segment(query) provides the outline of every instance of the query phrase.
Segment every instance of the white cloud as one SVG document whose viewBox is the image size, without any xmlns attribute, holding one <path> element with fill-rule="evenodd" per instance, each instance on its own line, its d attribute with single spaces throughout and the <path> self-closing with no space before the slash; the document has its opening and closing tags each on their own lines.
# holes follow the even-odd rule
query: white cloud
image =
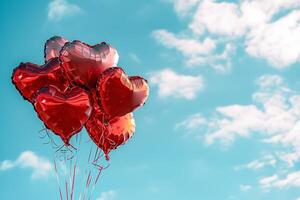
<svg viewBox="0 0 300 200">
<path fill-rule="evenodd" d="M 300 30 L 300 10 L 292 12 L 276 21 L 254 29 L 247 35 L 246 46 L 246 50 L 250 55 L 255 57 L 264 58 L 276 68 L 283 68 L 292 64 L 300 60 L 300 46 L 298 45 L 300 42 L 300 38 L 299 34 Z"/>
<path fill-rule="evenodd" d="M 265 167 L 269 167 L 270 166 L 275 167 L 277 162 L 276 158 L 272 155 L 269 154 L 265 155 L 260 159 L 254 160 L 246 164 L 239 166 L 235 167 L 236 170 L 245 169 L 257 170 L 261 169 Z"/>
<path fill-rule="evenodd" d="M 190 67 L 199 65 L 203 65 L 207 64 L 211 66 L 217 70 L 223 72 L 229 70 L 231 65 L 230 60 L 228 59 L 235 49 L 233 44 L 229 43 L 224 46 L 222 53 L 215 53 L 216 49 L 217 43 L 214 39 L 207 37 L 201 41 L 195 37 L 195 38 L 189 36 L 184 34 L 175 34 L 163 29 L 158 30 L 154 30 L 152 34 L 155 39 L 161 44 L 166 47 L 170 49 L 174 49 L 182 54 L 185 58 L 185 64 Z"/>
<path fill-rule="evenodd" d="M 196 98 L 197 93 L 204 88 L 204 81 L 201 75 L 197 76 L 184 75 L 178 74 L 170 69 L 163 69 L 163 70 L 155 72 L 151 74 L 149 79 L 151 84 L 156 85 L 158 88 L 158 95 L 161 97 L 168 97 L 183 98 L 189 100 Z"/>
<path fill-rule="evenodd" d="M 279 0 L 275 1 L 265 0 L 247 0 L 234 2 L 211 0 L 191 0 L 187 1 L 177 0 L 173 2 L 175 12 L 181 17 L 187 14 L 192 15 L 192 19 L 187 24 L 187 29 L 183 30 L 177 36 L 173 33 L 167 32 L 178 40 L 181 34 L 185 33 L 185 40 L 191 40 L 195 43 L 203 44 L 203 38 L 208 38 L 214 41 L 214 47 L 208 53 L 206 57 L 212 57 L 218 54 L 215 50 L 229 43 L 242 43 L 242 45 L 237 45 L 245 48 L 245 51 L 252 57 L 265 59 L 272 66 L 276 68 L 285 68 L 295 63 L 300 61 L 300 46 L 299 48 L 300 37 L 299 33 L 300 29 L 300 0 Z M 184 55 L 187 63 L 194 63 L 190 61 L 195 57 L 187 56 L 187 53 L 177 46 L 172 46 Z M 204 56 L 199 53 L 196 60 L 202 59 L 202 63 L 207 63 L 213 66 Z M 169 48 L 172 48 L 167 45 L 168 41 L 163 41 L 156 37 L 157 41 Z M 226 57 L 229 61 L 231 54 Z M 199 60 L 196 64 L 200 64 Z"/>
<path fill-rule="evenodd" d="M 268 188 L 272 186 L 274 182 L 278 181 L 278 177 L 277 175 L 274 175 L 266 177 L 260 179 L 259 181 L 260 185 L 264 188 Z"/>
<path fill-rule="evenodd" d="M 191 10 L 192 9 L 197 5 L 197 3 L 201 1 L 202 0 L 174 0 L 174 8 L 176 12 L 179 16 L 184 16 L 188 14 Z"/>
<path fill-rule="evenodd" d="M 279 0 L 275 2 L 267 0 L 247 0 L 236 3 L 224 1 L 204 0 L 200 2 L 194 15 L 193 19 L 189 25 L 192 30 L 198 34 L 202 34 L 205 30 L 211 33 L 217 34 L 225 36 L 244 36 L 248 30 L 253 30 L 261 26 L 263 26 L 273 21 L 274 21 L 274 16 L 282 11 L 292 9 L 296 9 L 300 6 L 300 2 L 297 0 Z"/>
<path fill-rule="evenodd" d="M 201 42 L 196 39 L 187 38 L 186 36 L 178 36 L 166 30 L 162 29 L 153 32 L 153 35 L 155 39 L 168 48 L 172 49 L 176 49 L 189 59 L 192 59 L 196 57 L 202 57 L 206 55 L 208 55 L 215 49 L 216 45 L 215 46 L 215 41 L 209 38 L 207 38 L 202 42 Z"/>
<path fill-rule="evenodd" d="M 205 125 L 206 121 L 206 119 L 199 113 L 192 115 L 188 117 L 188 118 L 181 122 L 176 124 L 175 128 L 177 129 L 183 127 L 187 128 L 189 130 L 193 130 L 197 129 L 201 126 Z"/>
<path fill-rule="evenodd" d="M 242 35 L 245 31 L 244 24 L 242 20 L 240 15 L 241 15 L 237 9 L 238 5 L 234 3 L 221 2 L 219 3 L 209 0 L 205 0 L 201 2 L 196 12 L 192 21 L 189 25 L 193 32 L 201 36 L 204 32 L 206 30 L 212 33 L 224 35 L 237 36 Z"/>
<path fill-rule="evenodd" d="M 66 0 L 53 0 L 49 3 L 48 8 L 48 19 L 54 21 L 58 21 L 68 16 L 72 16 L 76 14 L 81 13 L 83 12 L 81 8 L 77 5 L 70 3 Z"/>
<path fill-rule="evenodd" d="M 0 165 L 0 171 L 3 171 L 8 170 L 14 167 L 14 163 L 12 161 L 8 160 L 5 160 L 1 162 Z"/>
<path fill-rule="evenodd" d="M 0 162 L 0 171 L 5 171 L 14 168 L 19 167 L 17 168 L 31 169 L 32 171 L 31 177 L 34 179 L 44 178 L 49 176 L 51 172 L 51 164 L 48 159 L 41 157 L 40 157 L 33 152 L 31 151 L 23 151 L 15 161 L 7 160 Z"/>
<path fill-rule="evenodd" d="M 247 191 L 251 190 L 252 186 L 250 185 L 242 185 L 244 184 L 240 185 L 240 190 L 243 192 L 249 192 Z"/>
<path fill-rule="evenodd" d="M 283 78 L 277 75 L 263 75 L 255 82 L 258 86 L 258 90 L 253 93 L 252 98 L 253 103 L 246 105 L 230 105 L 217 107 L 210 117 L 206 117 L 198 113 L 181 122 L 179 127 L 185 128 L 190 131 L 197 131 L 206 144 L 209 145 L 219 142 L 227 147 L 240 137 L 247 138 L 260 138 L 259 142 L 263 143 L 266 148 L 262 157 L 240 166 L 235 167 L 236 170 L 248 169 L 253 170 L 258 170 L 264 168 L 271 168 L 277 172 L 272 176 L 261 178 L 259 182 L 262 188 L 271 188 L 300 187 L 300 172 L 291 172 L 291 169 L 300 161 L 300 93 L 289 88 Z M 192 122 L 194 119 L 197 123 L 191 125 L 187 122 Z M 256 135 L 260 137 L 252 137 Z"/>
<path fill-rule="evenodd" d="M 300 126 L 300 118 L 299 114 L 300 110 L 300 95 L 285 86 L 281 77 L 277 76 L 266 75 L 260 77 L 258 81 L 259 90 L 252 95 L 253 104 L 247 105 L 230 105 L 216 108 L 216 117 L 207 120 L 209 121 L 209 133 L 205 136 L 205 140 L 209 145 L 218 140 L 226 144 L 232 143 L 236 137 L 248 137 L 255 133 L 261 133 L 268 136 L 266 142 L 277 143 L 283 142 L 285 140 L 279 141 L 279 137 L 294 136 L 295 127 L 296 128 Z M 274 80 L 277 80 L 272 84 L 270 82 Z M 290 141 L 289 145 L 295 142 Z"/>
<path fill-rule="evenodd" d="M 300 156 L 300 151 L 296 150 L 298 151 L 288 152 L 280 152 L 278 155 L 279 158 L 286 163 L 289 168 L 294 167 L 295 163 L 299 160 Z"/>
<path fill-rule="evenodd" d="M 266 89 L 276 87 L 281 87 L 279 86 L 284 85 L 284 81 L 283 81 L 282 77 L 281 77 L 277 75 L 264 75 L 258 78 L 257 83 L 261 88 Z M 276 91 L 276 88 L 275 89 Z"/>
<path fill-rule="evenodd" d="M 259 182 L 262 188 L 281 188 L 296 187 L 300 187 L 300 171 L 296 171 L 294 172 L 288 173 L 285 177 L 281 178 L 277 175 L 269 176 L 271 177 L 266 177 L 262 178 Z"/>
<path fill-rule="evenodd" d="M 205 117 L 199 113 L 191 116 L 179 124 L 180 126 L 192 131 L 199 130 L 203 130 L 201 135 L 206 144 L 210 145 L 218 141 L 227 146 L 231 144 L 239 137 L 250 137 L 255 134 L 259 134 L 263 138 L 262 142 L 267 143 L 280 145 L 288 150 L 280 152 L 274 152 L 276 157 L 287 164 L 291 168 L 300 158 L 300 131 L 300 94 L 294 91 L 288 87 L 280 76 L 272 75 L 265 75 L 260 77 L 257 81 L 259 88 L 252 96 L 253 104 L 245 105 L 232 105 L 217 107 L 214 113 L 211 117 Z M 273 166 L 276 162 L 272 157 L 265 157 L 249 163 L 246 168 L 261 168 L 265 166 Z M 202 123 L 190 123 L 194 121 Z"/>
<path fill-rule="evenodd" d="M 98 200 L 114 200 L 116 196 L 116 192 L 114 190 L 110 190 L 106 192 L 103 192 L 101 193 L 99 198 L 95 199 Z"/>
</svg>

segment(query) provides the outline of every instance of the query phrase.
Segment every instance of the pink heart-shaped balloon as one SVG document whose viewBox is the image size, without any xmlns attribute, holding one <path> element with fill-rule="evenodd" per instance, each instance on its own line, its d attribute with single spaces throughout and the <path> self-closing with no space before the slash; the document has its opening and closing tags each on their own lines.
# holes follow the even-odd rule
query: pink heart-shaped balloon
<svg viewBox="0 0 300 200">
<path fill-rule="evenodd" d="M 89 89 L 95 88 L 99 75 L 105 70 L 116 65 L 118 61 L 118 55 L 116 50 L 111 46 L 103 42 L 103 43 L 91 46 L 80 41 L 76 40 L 66 44 L 62 49 L 59 57 L 63 67 L 70 81 L 75 85 L 83 86 Z"/>
<path fill-rule="evenodd" d="M 101 76 L 97 85 L 97 91 L 100 96 L 100 101 L 101 107 L 105 113 L 113 117 L 118 116 L 122 116 L 132 112 L 137 108 L 144 104 L 148 97 L 149 92 L 149 88 L 146 80 L 141 77 L 137 76 L 128 77 L 122 69 L 118 67 L 114 67 L 116 68 L 111 68 L 105 71 Z"/>
<path fill-rule="evenodd" d="M 68 41 L 68 40 L 62 37 L 58 36 L 54 36 L 47 40 L 44 46 L 44 56 L 45 62 L 46 62 L 51 59 L 59 56 L 59 53 L 62 48 Z"/>
<path fill-rule="evenodd" d="M 23 97 L 31 102 L 33 102 L 34 97 L 38 90 L 43 87 L 50 86 L 55 87 L 61 91 L 65 91 L 69 87 L 69 83 L 65 76 L 63 69 L 60 66 L 58 58 L 53 58 L 45 64 L 41 66 L 31 63 L 21 63 L 18 67 L 14 69 L 12 77 L 12 81 Z"/>
<path fill-rule="evenodd" d="M 80 131 L 89 118 L 92 109 L 89 98 L 89 94 L 84 90 L 80 88 L 75 86 L 63 93 L 59 91 L 53 87 L 44 88 L 40 90 L 35 100 L 34 106 L 37 113 L 39 117 L 44 123 L 47 128 L 51 130 L 56 134 L 59 135 L 66 145 L 69 145 L 69 141 L 71 137 L 75 134 Z"/>
</svg>

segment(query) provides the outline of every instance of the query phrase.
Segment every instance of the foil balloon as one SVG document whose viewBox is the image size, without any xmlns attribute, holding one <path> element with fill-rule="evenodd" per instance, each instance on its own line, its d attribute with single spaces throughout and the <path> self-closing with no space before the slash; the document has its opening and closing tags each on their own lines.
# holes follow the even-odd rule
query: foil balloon
<svg viewBox="0 0 300 200">
<path fill-rule="evenodd" d="M 118 67 L 114 67 L 116 68 L 111 68 L 105 71 L 99 79 L 97 86 L 97 91 L 100 96 L 100 103 L 104 112 L 112 117 L 121 116 L 125 115 L 132 112 L 137 108 L 144 104 L 147 99 L 149 92 L 149 88 L 146 80 L 138 76 L 128 77 L 122 69 Z"/>
<path fill-rule="evenodd" d="M 135 129 L 135 124 L 134 119 L 132 113 L 130 113 L 121 117 L 116 117 L 111 119 L 105 118 L 105 114 L 100 111 L 96 112 L 96 110 L 94 110 L 91 115 L 90 119 L 87 122 L 85 126 L 89 135 L 94 142 L 98 147 L 102 149 L 106 156 L 107 161 L 109 159 L 108 155 L 110 151 L 115 149 L 119 146 L 123 144 L 129 139 L 131 138 L 134 133 Z"/>
<path fill-rule="evenodd" d="M 89 135 L 96 145 L 103 150 L 104 154 L 106 155 L 106 159 L 109 160 L 108 155 L 110 151 L 115 149 L 126 142 L 127 140 L 131 138 L 135 130 L 135 126 L 134 119 L 132 113 L 126 115 L 121 117 L 117 117 L 112 119 L 105 122 L 101 121 L 103 115 L 95 113 L 91 115 L 90 119 L 85 126 Z"/>
<path fill-rule="evenodd" d="M 35 95 L 39 89 L 46 86 L 50 86 L 55 87 L 59 90 L 63 92 L 69 87 L 69 83 L 61 67 L 60 66 L 58 58 L 54 58 L 50 60 L 45 64 L 40 66 L 35 64 L 27 62 L 28 63 L 21 63 L 18 67 L 14 69 L 12 77 L 12 81 L 23 97 L 31 102 L 33 102 Z"/>
<path fill-rule="evenodd" d="M 134 134 L 135 128 L 135 124 L 132 112 L 136 109 L 144 104 L 148 97 L 149 92 L 149 88 L 146 80 L 138 76 L 127 76 L 121 67 L 116 67 L 118 60 L 118 55 L 116 50 L 111 46 L 103 42 L 103 43 L 92 46 L 76 40 L 70 43 L 66 38 L 55 36 L 46 41 L 44 48 L 45 65 L 40 66 L 30 63 L 21 63 L 13 72 L 12 81 L 23 97 L 32 103 L 39 117 L 44 123 L 46 127 L 61 137 L 65 144 L 69 145 L 70 138 L 85 126 L 90 136 L 96 145 L 102 149 L 107 156 L 110 151 L 125 143 Z"/>
<path fill-rule="evenodd" d="M 35 100 L 34 106 L 37 113 L 39 117 L 44 123 L 47 128 L 51 130 L 56 134 L 59 135 L 66 145 L 69 145 L 69 141 L 71 137 L 75 134 L 80 131 L 89 118 L 92 109 L 89 98 L 89 94 L 84 90 L 78 87 L 73 87 L 65 92 L 63 93 L 58 90 L 54 87 L 48 87 L 40 90 Z"/>
<path fill-rule="evenodd" d="M 95 88 L 99 75 L 108 68 L 112 67 L 117 65 L 118 59 L 118 55 L 116 50 L 111 46 L 103 42 L 103 43 L 92 46 L 88 45 L 77 40 L 66 44 L 62 49 L 59 57 L 63 67 L 70 81 L 75 85 L 81 86 L 86 88 L 91 89 Z"/>
<path fill-rule="evenodd" d="M 135 131 L 135 123 L 132 112 L 136 109 L 144 104 L 148 97 L 149 92 L 149 88 L 146 80 L 139 76 L 127 76 L 121 67 L 117 67 L 118 57 L 117 51 L 111 46 L 105 43 L 98 44 L 91 46 L 82 42 L 77 40 L 69 43 L 66 38 L 55 36 L 46 41 L 44 48 L 44 54 L 45 64 L 41 66 L 30 63 L 22 63 L 14 69 L 12 76 L 12 81 L 23 97 L 32 103 L 37 114 L 47 128 L 60 137 L 64 144 L 60 146 L 46 133 L 51 143 L 56 150 L 53 165 L 59 182 L 60 176 L 65 175 L 62 179 L 65 187 L 61 189 L 61 185 L 58 181 L 60 200 L 66 195 L 66 199 L 73 199 L 77 172 L 78 148 L 80 145 L 80 138 L 75 140 L 69 140 L 85 127 L 90 137 L 93 142 L 90 151 L 86 165 L 86 170 L 81 170 L 87 172 L 84 187 L 83 199 L 92 199 L 92 194 L 103 169 L 108 168 L 102 165 L 102 159 L 103 152 L 107 161 L 109 158 L 109 153 L 113 150 L 126 143 L 133 135 Z M 64 159 L 63 172 L 59 172 L 60 162 L 56 162 L 62 158 Z M 97 171 L 96 177 L 93 177 L 92 171 Z M 69 169 L 67 174 L 65 168 Z M 93 147 L 97 144 L 97 148 Z"/>
<path fill-rule="evenodd" d="M 68 41 L 68 40 L 62 37 L 58 36 L 54 36 L 47 40 L 44 46 L 44 56 L 45 62 L 53 58 L 55 58 L 59 56 L 59 53 L 62 48 Z"/>
<path fill-rule="evenodd" d="M 93 110 L 91 115 L 85 126 L 89 135 L 97 146 L 102 149 L 106 156 L 107 161 L 109 159 L 108 155 L 110 151 L 125 143 L 134 133 L 135 129 L 135 125 L 134 120 L 132 113 L 126 115 L 121 117 L 111 118 L 101 110 L 99 105 L 97 101 L 98 101 L 98 97 L 97 93 L 94 89 L 91 93 L 91 99 L 93 103 Z"/>
</svg>

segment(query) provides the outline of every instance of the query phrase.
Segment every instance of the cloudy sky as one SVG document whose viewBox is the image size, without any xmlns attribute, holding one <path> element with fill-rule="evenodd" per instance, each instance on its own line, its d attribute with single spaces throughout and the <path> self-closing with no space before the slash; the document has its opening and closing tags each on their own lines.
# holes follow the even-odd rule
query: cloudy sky
<svg viewBox="0 0 300 200">
<path fill-rule="evenodd" d="M 29 103 L 23 100 L 11 83 L 10 77 L 13 69 L 22 61 L 29 61 L 39 64 L 43 64 L 43 47 L 45 40 L 55 35 L 61 35 L 71 40 L 78 39 L 90 44 L 94 44 L 105 41 L 117 48 L 120 56 L 119 64 L 129 75 L 142 75 L 148 79 L 150 86 L 150 96 L 145 106 L 135 112 L 137 128 L 135 136 L 126 144 L 111 154 L 110 166 L 103 174 L 94 196 L 98 200 L 133 200 L 137 199 L 210 200 L 300 200 L 300 81 L 300 0 L 294 0 L 217 0 L 153 0 L 149 1 L 93 0 L 82 1 L 76 0 L 39 0 L 16 1 L 2 0 L 0 4 L 1 60 L 0 77 L 1 119 L 0 150 L 0 199 L 58 199 L 59 197 L 52 165 L 53 149 L 39 138 L 39 131 L 43 126 Z M 84 130 L 80 134 L 87 135 Z"/>
</svg>

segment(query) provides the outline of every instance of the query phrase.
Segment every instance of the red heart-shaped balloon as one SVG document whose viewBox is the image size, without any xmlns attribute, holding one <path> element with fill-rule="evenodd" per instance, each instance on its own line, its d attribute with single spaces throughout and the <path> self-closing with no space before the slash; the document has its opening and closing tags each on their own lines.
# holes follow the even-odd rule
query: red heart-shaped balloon
<svg viewBox="0 0 300 200">
<path fill-rule="evenodd" d="M 47 40 L 44 46 L 44 56 L 45 62 L 46 62 L 51 59 L 59 56 L 59 53 L 62 48 L 68 41 L 68 40 L 62 37 L 58 36 L 54 36 Z"/>
<path fill-rule="evenodd" d="M 91 89 L 95 88 L 99 75 L 105 70 L 110 67 L 116 66 L 118 59 L 118 55 L 116 50 L 111 46 L 103 42 L 103 43 L 92 46 L 90 46 L 77 40 L 66 44 L 62 49 L 59 56 L 63 67 L 64 68 L 69 79 L 74 85 L 84 86 L 85 87 Z"/>
<path fill-rule="evenodd" d="M 114 67 L 116 68 L 111 68 L 105 71 L 101 76 L 98 83 L 97 87 L 97 91 L 100 96 L 100 103 L 103 111 L 112 117 L 118 116 L 122 116 L 128 113 L 132 112 L 137 108 L 144 104 L 147 99 L 149 92 L 149 88 L 146 80 L 138 76 L 128 77 L 122 69 L 118 67 Z"/>
<path fill-rule="evenodd" d="M 121 117 L 110 118 L 104 113 L 100 110 L 95 98 L 97 96 L 93 95 L 94 99 L 93 110 L 91 115 L 85 126 L 89 135 L 97 146 L 103 150 L 106 156 L 107 161 L 109 159 L 108 155 L 110 151 L 125 143 L 134 133 L 135 129 L 135 125 L 134 120 L 132 113 L 126 115 Z"/>
<path fill-rule="evenodd" d="M 51 130 L 56 134 L 59 135 L 66 145 L 69 145 L 69 139 L 75 134 L 81 130 L 83 126 L 87 121 L 90 115 L 92 109 L 89 98 L 89 94 L 84 90 L 78 87 L 74 87 L 68 90 L 64 93 L 62 93 L 53 87 L 50 87 L 40 90 L 35 100 L 34 106 L 37 113 L 39 117 L 44 123 L 47 128 Z"/>
<path fill-rule="evenodd" d="M 41 87 L 51 86 L 55 87 L 61 91 L 65 91 L 69 87 L 69 83 L 65 76 L 63 70 L 60 66 L 58 58 L 53 58 L 46 63 L 42 67 L 32 63 L 21 63 L 18 67 L 14 69 L 12 77 L 12 81 L 23 97 L 31 102 L 33 101 L 35 95 Z"/>
</svg>

